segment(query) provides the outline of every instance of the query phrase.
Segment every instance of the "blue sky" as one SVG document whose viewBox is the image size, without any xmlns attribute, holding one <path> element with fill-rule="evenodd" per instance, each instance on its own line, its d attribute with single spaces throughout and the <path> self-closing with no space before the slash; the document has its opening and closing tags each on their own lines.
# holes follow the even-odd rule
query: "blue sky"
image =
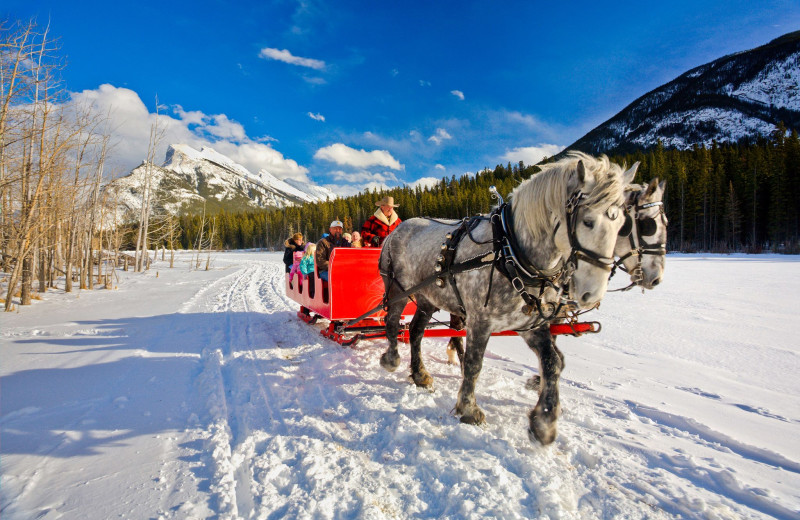
<svg viewBox="0 0 800 520">
<path fill-rule="evenodd" d="M 370 186 L 390 186 L 476 171 L 510 161 L 531 163 L 573 142 L 641 95 L 690 69 L 729 53 L 750 49 L 800 27 L 800 4 L 797 0 L 632 2 L 436 1 L 214 1 L 122 2 L 2 0 L 0 16 L 8 21 L 35 18 L 60 39 L 61 54 L 66 57 L 65 84 L 75 101 L 89 101 L 104 109 L 112 107 L 118 171 L 129 170 L 145 157 L 149 125 L 156 116 L 156 96 L 169 141 L 211 146 L 252 170 L 264 168 L 277 175 L 328 186 L 345 195 Z"/>
</svg>

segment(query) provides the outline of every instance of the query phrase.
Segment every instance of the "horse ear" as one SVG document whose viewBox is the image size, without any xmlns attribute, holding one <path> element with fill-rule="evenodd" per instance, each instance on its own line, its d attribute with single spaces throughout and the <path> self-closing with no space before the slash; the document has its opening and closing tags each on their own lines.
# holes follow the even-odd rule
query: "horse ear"
<svg viewBox="0 0 800 520">
<path fill-rule="evenodd" d="M 623 183 L 627 185 L 632 183 L 635 176 L 640 163 L 639 161 L 635 162 L 629 169 L 624 172 L 622 177 Z"/>
<path fill-rule="evenodd" d="M 651 196 L 656 190 L 658 186 L 659 181 L 657 177 L 653 179 L 652 179 L 646 189 L 645 192 L 644 196 L 647 197 Z"/>
<path fill-rule="evenodd" d="M 662 180 L 661 182 L 660 180 L 659 187 L 660 191 L 664 192 L 665 190 L 666 184 L 666 180 Z"/>
<path fill-rule="evenodd" d="M 577 166 L 578 179 L 581 184 L 585 183 L 586 172 L 585 167 L 582 160 L 579 160 Z"/>
</svg>

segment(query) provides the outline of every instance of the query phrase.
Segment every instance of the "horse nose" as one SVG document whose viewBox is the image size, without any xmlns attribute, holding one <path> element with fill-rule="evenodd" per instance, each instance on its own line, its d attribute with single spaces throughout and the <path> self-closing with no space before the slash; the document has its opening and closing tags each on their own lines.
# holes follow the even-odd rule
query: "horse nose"
<svg viewBox="0 0 800 520">
<path fill-rule="evenodd" d="M 661 279 L 659 276 L 658 278 L 654 279 L 651 284 L 652 286 L 653 287 L 654 287 L 660 284 Z"/>
<path fill-rule="evenodd" d="M 581 295 L 580 299 L 580 303 L 581 307 L 586 307 L 590 306 L 596 302 L 596 298 L 592 292 L 586 292 Z"/>
</svg>

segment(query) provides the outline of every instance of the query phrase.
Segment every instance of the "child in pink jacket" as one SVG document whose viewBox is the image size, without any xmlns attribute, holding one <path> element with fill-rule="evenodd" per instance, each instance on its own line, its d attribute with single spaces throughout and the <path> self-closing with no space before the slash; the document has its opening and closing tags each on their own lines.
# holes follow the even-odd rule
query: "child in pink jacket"
<svg viewBox="0 0 800 520">
<path fill-rule="evenodd" d="M 304 253 L 304 251 L 300 250 L 293 253 L 293 261 L 291 269 L 289 274 L 290 276 L 290 283 L 292 283 L 296 274 L 301 275 L 300 268 L 300 263 Z"/>
</svg>

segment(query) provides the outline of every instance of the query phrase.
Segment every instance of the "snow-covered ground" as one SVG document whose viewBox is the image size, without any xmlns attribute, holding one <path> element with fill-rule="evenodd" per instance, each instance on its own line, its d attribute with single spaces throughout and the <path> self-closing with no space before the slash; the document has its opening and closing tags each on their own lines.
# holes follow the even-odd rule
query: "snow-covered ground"
<svg viewBox="0 0 800 520">
<path fill-rule="evenodd" d="M 319 336 L 318 329 L 295 318 L 296 305 L 284 295 L 280 254 L 239 252 L 215 255 L 211 271 L 189 271 L 187 255 L 171 270 L 159 262 L 146 274 L 122 273 L 116 289 L 49 294 L 20 312 L 0 315 L 0 471 L 0 516 L 3 520 L 68 518 L 630 518 L 800 518 L 800 342 L 797 338 L 800 295 L 800 257 L 669 255 L 664 283 L 652 292 L 610 293 L 593 317 L 604 324 L 600 335 L 558 339 L 567 361 L 561 384 L 563 413 L 557 441 L 545 448 L 528 440 L 526 414 L 537 398 L 525 385 L 538 364 L 519 338 L 492 338 L 477 393 L 488 420 L 484 427 L 463 425 L 451 414 L 460 380 L 458 368 L 446 364 L 445 340 L 424 340 L 425 365 L 436 379 L 434 393 L 410 385 L 406 370 L 388 374 L 377 363 L 385 341 L 363 342 L 346 349 Z"/>
</svg>

